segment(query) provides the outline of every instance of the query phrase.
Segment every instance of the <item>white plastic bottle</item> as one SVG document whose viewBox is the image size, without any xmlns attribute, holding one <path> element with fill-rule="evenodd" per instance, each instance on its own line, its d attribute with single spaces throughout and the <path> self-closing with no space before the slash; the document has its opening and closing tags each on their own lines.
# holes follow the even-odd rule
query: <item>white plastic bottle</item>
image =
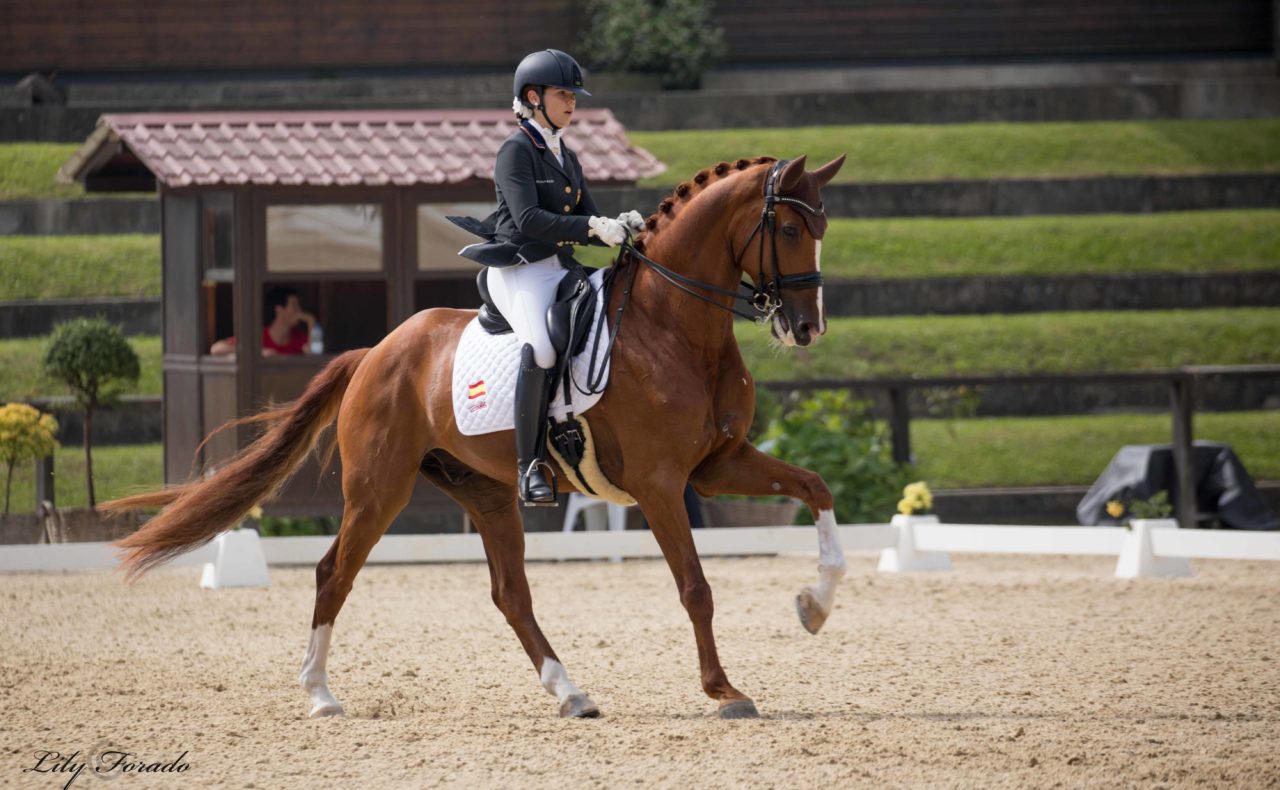
<svg viewBox="0 0 1280 790">
<path fill-rule="evenodd" d="M 312 355 L 319 355 L 324 353 L 324 343 L 322 327 L 316 322 L 312 327 L 310 333 L 310 351 Z"/>
</svg>

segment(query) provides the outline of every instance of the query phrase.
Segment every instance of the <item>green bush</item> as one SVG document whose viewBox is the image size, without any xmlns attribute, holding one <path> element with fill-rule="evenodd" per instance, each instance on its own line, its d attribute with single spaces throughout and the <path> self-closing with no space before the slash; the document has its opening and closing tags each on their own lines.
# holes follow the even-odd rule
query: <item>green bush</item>
<svg viewBox="0 0 1280 790">
<path fill-rule="evenodd" d="M 265 516 L 258 520 L 258 531 L 262 537 L 321 536 L 336 535 L 341 524 L 337 517 L 289 517 Z"/>
<path fill-rule="evenodd" d="M 140 372 L 139 358 L 125 338 L 120 328 L 101 319 L 80 319 L 55 326 L 45 355 L 44 366 L 47 375 L 67 385 L 84 413 L 84 447 L 86 463 L 86 484 L 89 508 L 96 506 L 93 478 L 91 446 L 93 412 L 101 406 L 111 404 L 118 396 L 120 386 L 126 382 L 136 382 Z"/>
<path fill-rule="evenodd" d="M 903 488 L 910 479 L 911 469 L 893 462 L 891 438 L 885 426 L 872 420 L 869 403 L 855 400 L 846 390 L 829 390 L 818 392 L 782 410 L 765 431 L 761 449 L 789 463 L 815 472 L 822 476 L 834 496 L 836 518 L 839 523 L 884 522 L 894 513 Z"/>
<path fill-rule="evenodd" d="M 582 44 L 584 58 L 597 70 L 659 74 L 665 89 L 696 89 L 700 84 L 702 73 L 727 52 L 722 28 L 713 22 L 709 0 L 590 0 L 587 9 L 587 31 Z"/>
</svg>

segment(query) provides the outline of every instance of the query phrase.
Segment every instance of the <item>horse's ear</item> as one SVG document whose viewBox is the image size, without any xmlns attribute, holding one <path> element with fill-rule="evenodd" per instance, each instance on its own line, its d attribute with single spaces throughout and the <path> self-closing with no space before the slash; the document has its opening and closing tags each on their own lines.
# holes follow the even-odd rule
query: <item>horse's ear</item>
<svg viewBox="0 0 1280 790">
<path fill-rule="evenodd" d="M 846 154 L 842 154 L 838 158 L 819 168 L 812 173 L 817 180 L 819 187 L 825 186 L 836 174 L 841 168 L 846 158 Z"/>
<path fill-rule="evenodd" d="M 799 185 L 804 172 L 804 167 L 807 155 L 801 155 L 784 166 L 779 175 L 777 183 L 779 193 L 785 194 L 794 191 Z"/>
</svg>

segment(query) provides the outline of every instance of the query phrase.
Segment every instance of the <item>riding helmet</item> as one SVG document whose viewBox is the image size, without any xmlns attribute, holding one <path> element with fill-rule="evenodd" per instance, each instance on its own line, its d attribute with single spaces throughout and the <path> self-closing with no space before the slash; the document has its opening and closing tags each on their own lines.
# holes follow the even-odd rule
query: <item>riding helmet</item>
<svg viewBox="0 0 1280 790">
<path fill-rule="evenodd" d="M 527 55 L 516 68 L 513 83 L 513 94 L 521 103 L 525 103 L 525 97 L 521 95 L 523 86 L 550 86 L 571 91 L 575 93 L 590 96 L 583 86 L 582 70 L 574 58 L 562 51 L 554 49 L 547 49 Z"/>
</svg>

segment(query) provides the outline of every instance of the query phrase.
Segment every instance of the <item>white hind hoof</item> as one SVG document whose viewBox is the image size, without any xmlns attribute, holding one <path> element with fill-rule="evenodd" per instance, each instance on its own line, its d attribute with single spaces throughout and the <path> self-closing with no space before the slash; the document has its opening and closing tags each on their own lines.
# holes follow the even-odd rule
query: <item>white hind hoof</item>
<svg viewBox="0 0 1280 790">
<path fill-rule="evenodd" d="M 335 700 L 318 702 L 313 706 L 309 714 L 310 718 L 326 718 L 343 715 L 344 711 L 340 703 Z"/>
</svg>

